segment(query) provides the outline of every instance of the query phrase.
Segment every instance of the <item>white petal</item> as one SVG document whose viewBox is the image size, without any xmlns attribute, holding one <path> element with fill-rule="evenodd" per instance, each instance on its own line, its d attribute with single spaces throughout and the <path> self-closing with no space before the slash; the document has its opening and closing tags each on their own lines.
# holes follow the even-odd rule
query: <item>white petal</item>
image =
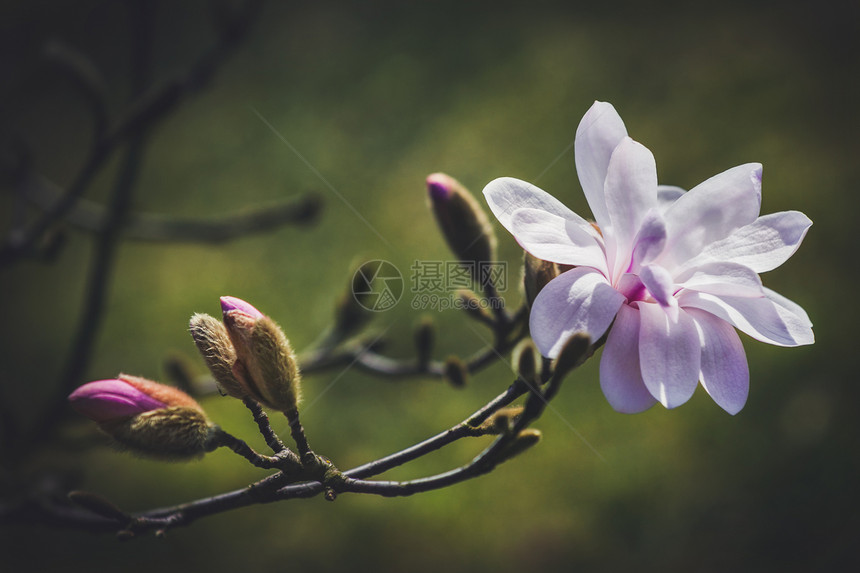
<svg viewBox="0 0 860 573">
<path fill-rule="evenodd" d="M 733 416 L 742 409 L 747 400 L 749 388 L 749 371 L 743 346 L 738 335 L 732 326 L 709 313 L 691 308 L 686 311 L 697 323 L 702 344 L 701 367 L 701 381 L 704 388 L 716 403 Z"/>
<path fill-rule="evenodd" d="M 679 294 L 678 299 L 682 308 L 689 307 L 702 309 L 731 324 L 743 332 L 756 339 L 771 344 L 791 347 L 814 343 L 813 333 L 805 313 L 801 316 L 790 307 L 770 298 L 772 292 L 765 291 L 765 296 L 758 298 L 735 297 L 685 290 Z"/>
<path fill-rule="evenodd" d="M 761 175 L 761 164 L 751 163 L 730 169 L 705 181 L 680 197 L 666 210 L 665 215 L 668 232 L 668 243 L 663 256 L 679 265 L 697 255 L 709 244 L 725 238 L 736 229 L 754 222 L 758 216 L 760 207 Z"/>
<path fill-rule="evenodd" d="M 687 270 L 676 277 L 676 281 L 684 288 L 713 294 L 743 297 L 763 297 L 764 293 L 761 281 L 757 273 L 742 264 L 721 261 L 719 262 L 708 262 Z"/>
<path fill-rule="evenodd" d="M 587 267 L 577 267 L 561 274 L 546 285 L 535 298 L 530 315 L 530 330 L 532 338 L 541 354 L 550 358 L 555 358 L 568 338 L 576 332 L 583 332 L 589 335 L 592 340 L 598 340 L 606 331 L 618 310 L 625 300 L 624 296 L 611 287 L 602 274 Z"/>
<path fill-rule="evenodd" d="M 566 219 L 543 210 L 533 209 L 518 209 L 511 216 L 510 229 L 515 238 L 523 248 L 537 258 L 562 264 L 593 267 L 607 275 L 606 259 L 603 248 L 587 230 L 594 229 L 589 223 Z"/>
<path fill-rule="evenodd" d="M 657 179 L 656 164 L 653 156 L 647 148 L 627 137 L 620 142 L 611 155 L 605 183 L 605 198 L 610 224 L 606 229 L 601 225 L 606 241 L 607 254 L 612 274 L 614 280 L 629 267 L 635 237 L 644 219 L 651 209 L 657 207 Z"/>
<path fill-rule="evenodd" d="M 575 157 L 576 169 L 585 195 L 596 221 L 601 228 L 609 225 L 610 221 L 604 196 L 604 185 L 610 158 L 614 149 L 627 134 L 626 127 L 613 106 L 604 102 L 595 102 L 582 119 L 577 129 L 575 140 Z"/>
<path fill-rule="evenodd" d="M 639 302 L 638 306 L 640 313 L 639 355 L 643 381 L 651 394 L 667 408 L 674 408 L 686 402 L 694 393 L 699 378 L 701 349 L 699 335 L 694 320 L 685 312 L 679 312 L 677 321 L 672 321 L 667 313 L 656 304 Z"/>
<path fill-rule="evenodd" d="M 662 185 L 658 185 L 657 192 L 657 198 L 661 211 L 665 211 L 667 208 L 684 194 L 687 193 L 685 189 L 676 186 Z"/>
<path fill-rule="evenodd" d="M 514 211 L 521 208 L 530 208 L 542 210 L 592 228 L 592 232 L 597 235 L 589 223 L 571 210 L 553 196 L 530 183 L 510 177 L 502 177 L 492 181 L 485 186 L 483 193 L 492 212 L 504 227 L 511 233 L 511 217 Z"/>
<path fill-rule="evenodd" d="M 792 320 L 799 321 L 802 325 L 812 328 L 812 323 L 808 315 L 802 307 L 796 303 L 770 289 L 763 287 L 764 295 L 776 305 L 777 311 L 780 315 L 790 316 Z"/>
<path fill-rule="evenodd" d="M 787 211 L 762 216 L 752 223 L 738 229 L 726 238 L 706 246 L 700 257 L 716 260 L 731 261 L 745 265 L 760 274 L 778 267 L 791 257 L 800 245 L 812 223 L 805 214 L 795 211 Z"/>
<path fill-rule="evenodd" d="M 601 388 L 610 405 L 617 411 L 623 413 L 638 413 L 651 407 L 656 401 L 646 387 L 641 375 L 639 360 L 639 310 L 625 304 L 621 306 L 609 333 L 600 363 L 600 382 Z"/>
<path fill-rule="evenodd" d="M 628 272 L 638 272 L 641 266 L 649 263 L 658 257 L 662 252 L 666 243 L 666 229 L 664 221 L 658 210 L 652 210 L 647 213 L 633 242 L 633 251 L 630 265 Z"/>
<path fill-rule="evenodd" d="M 677 320 L 678 304 L 674 296 L 675 284 L 670 274 L 662 267 L 655 264 L 642 267 L 639 276 L 647 290 L 651 295 L 663 309 L 670 313 L 670 319 Z"/>
</svg>

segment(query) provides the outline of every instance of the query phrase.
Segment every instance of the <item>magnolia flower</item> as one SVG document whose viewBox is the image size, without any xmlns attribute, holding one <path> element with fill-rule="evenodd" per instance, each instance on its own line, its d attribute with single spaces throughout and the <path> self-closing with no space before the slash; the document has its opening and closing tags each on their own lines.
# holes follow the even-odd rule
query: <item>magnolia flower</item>
<svg viewBox="0 0 860 573">
<path fill-rule="evenodd" d="M 796 251 L 812 222 L 797 210 L 760 216 L 761 165 L 753 162 L 730 169 L 687 191 L 658 185 L 655 161 L 649 150 L 629 137 L 624 124 L 611 104 L 596 102 L 581 120 L 575 138 L 575 158 L 578 176 L 597 225 L 586 221 L 549 194 L 528 183 L 512 178 L 495 179 L 483 190 L 491 210 L 525 250 L 540 259 L 574 267 L 549 282 L 534 299 L 530 317 L 530 334 L 542 355 L 554 359 L 570 335 L 583 331 L 596 341 L 610 329 L 600 364 L 600 386 L 613 409 L 629 413 L 644 411 L 658 401 L 669 409 L 687 402 L 700 382 L 717 404 L 733 415 L 744 406 L 748 394 L 749 374 L 744 350 L 735 328 L 760 341 L 782 346 L 810 345 L 814 339 L 810 319 L 800 306 L 763 286 L 758 274 L 778 267 Z"/>
</svg>

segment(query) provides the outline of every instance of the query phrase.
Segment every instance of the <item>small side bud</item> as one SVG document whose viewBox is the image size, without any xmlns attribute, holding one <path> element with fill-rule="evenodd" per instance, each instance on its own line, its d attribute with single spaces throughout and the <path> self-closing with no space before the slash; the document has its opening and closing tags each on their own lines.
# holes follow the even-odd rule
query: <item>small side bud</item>
<svg viewBox="0 0 860 573">
<path fill-rule="evenodd" d="M 587 358 L 591 343 L 591 339 L 587 334 L 581 333 L 575 333 L 567 340 L 553 364 L 553 377 L 559 380 L 563 379 L 569 372 L 576 368 Z"/>
<path fill-rule="evenodd" d="M 417 363 L 420 369 L 425 369 L 430 362 L 435 342 L 435 327 L 433 321 L 428 317 L 424 317 L 416 327 L 413 333 L 416 353 Z"/>
<path fill-rule="evenodd" d="M 202 456 L 207 450 L 207 443 L 215 427 L 208 420 L 202 409 L 193 398 L 180 390 L 139 377 L 121 374 L 117 379 L 102 380 L 85 384 L 73 392 L 69 397 L 72 407 L 80 413 L 97 422 L 100 428 L 120 445 L 137 454 L 158 459 L 173 460 L 191 459 Z"/>
<path fill-rule="evenodd" d="M 481 299 L 478 295 L 471 290 L 467 289 L 458 289 L 455 293 L 457 308 L 461 309 L 465 312 L 472 318 L 479 321 L 487 323 L 492 323 L 495 319 L 492 313 L 488 310 L 486 301 Z"/>
<path fill-rule="evenodd" d="M 533 343 L 529 340 L 524 340 L 517 345 L 512 353 L 512 361 L 519 376 L 525 381 L 531 384 L 537 381 L 540 375 L 539 364 L 540 364 L 537 351 Z"/>
<path fill-rule="evenodd" d="M 521 431 L 504 450 L 500 453 L 501 461 L 507 461 L 521 454 L 535 445 L 541 440 L 542 436 L 541 432 L 536 429 L 528 428 Z"/>
<path fill-rule="evenodd" d="M 221 301 L 225 326 L 236 353 L 236 360 L 232 369 L 233 375 L 249 395 L 265 406 L 287 413 L 295 412 L 300 398 L 300 375 L 295 354 L 282 330 L 269 318 L 247 303 L 233 297 L 222 297 Z"/>
<path fill-rule="evenodd" d="M 430 205 L 437 222 L 451 250 L 460 261 L 467 263 L 475 281 L 481 281 L 480 271 L 481 263 L 495 260 L 496 239 L 493 229 L 485 213 L 470 192 L 460 183 L 448 175 L 441 173 L 434 173 L 427 177 L 427 186 Z"/>
<path fill-rule="evenodd" d="M 189 330 L 196 346 L 222 392 L 235 398 L 244 399 L 248 393 L 233 375 L 232 368 L 236 360 L 236 354 L 226 328 L 222 322 L 207 314 L 197 313 L 190 318 Z"/>
<path fill-rule="evenodd" d="M 333 333 L 337 341 L 343 340 L 356 333 L 371 319 L 372 313 L 360 304 L 356 298 L 355 292 L 362 292 L 366 287 L 365 280 L 362 274 L 353 269 L 352 276 L 347 289 L 342 292 L 335 304 L 335 311 L 333 329 Z"/>
<path fill-rule="evenodd" d="M 523 406 L 512 406 L 501 409 L 492 415 L 478 427 L 488 434 L 500 434 L 508 432 L 524 410 Z"/>
<path fill-rule="evenodd" d="M 451 356 L 446 359 L 444 366 L 444 377 L 450 384 L 456 388 L 461 388 L 465 386 L 469 376 L 468 370 L 465 364 L 458 356 Z"/>
<path fill-rule="evenodd" d="M 523 284 L 526 302 L 530 309 L 538 294 L 550 281 L 559 275 L 561 271 L 559 267 L 556 263 L 542 260 L 535 257 L 526 251 L 524 251 L 523 274 Z"/>
</svg>

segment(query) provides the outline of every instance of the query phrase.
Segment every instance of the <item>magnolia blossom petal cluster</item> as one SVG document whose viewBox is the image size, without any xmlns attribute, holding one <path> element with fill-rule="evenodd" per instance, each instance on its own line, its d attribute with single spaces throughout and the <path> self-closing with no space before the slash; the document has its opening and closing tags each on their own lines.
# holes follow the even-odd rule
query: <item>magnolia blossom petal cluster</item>
<svg viewBox="0 0 860 573">
<path fill-rule="evenodd" d="M 760 216 L 762 169 L 759 163 L 744 164 L 716 175 L 688 191 L 658 184 L 655 159 L 648 149 L 628 136 L 624 123 L 612 105 L 597 101 L 580 121 L 575 140 L 575 162 L 580 182 L 596 223 L 592 224 L 534 185 L 512 178 L 495 179 L 483 191 L 493 213 L 526 251 L 537 258 L 574 267 L 549 282 L 533 300 L 529 330 L 541 354 L 554 359 L 570 335 L 583 331 L 597 341 L 610 328 L 600 364 L 600 385 L 610 404 L 619 412 L 638 413 L 658 402 L 670 409 L 683 404 L 693 395 L 699 381 L 717 404 L 733 415 L 743 407 L 748 396 L 749 374 L 744 350 L 735 328 L 760 341 L 782 346 L 810 345 L 814 340 L 810 319 L 800 306 L 763 286 L 758 274 L 781 266 L 799 246 L 812 222 L 802 212 L 790 211 Z"/>
</svg>

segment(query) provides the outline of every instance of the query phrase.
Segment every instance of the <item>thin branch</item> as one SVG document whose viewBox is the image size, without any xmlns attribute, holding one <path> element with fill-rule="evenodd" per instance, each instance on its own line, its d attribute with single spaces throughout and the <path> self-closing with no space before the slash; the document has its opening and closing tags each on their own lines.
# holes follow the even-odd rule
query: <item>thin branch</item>
<svg viewBox="0 0 860 573">
<path fill-rule="evenodd" d="M 248 2 L 231 24 L 229 29 L 223 30 L 218 41 L 207 51 L 186 71 L 164 82 L 142 94 L 129 106 L 126 112 L 96 143 L 82 168 L 62 197 L 26 230 L 11 237 L 0 249 L 0 267 L 10 264 L 30 254 L 48 229 L 68 214 L 119 145 L 144 130 L 148 130 L 159 120 L 177 108 L 184 99 L 202 90 L 238 42 L 243 39 L 256 16 L 262 3 L 258 0 Z"/>
<path fill-rule="evenodd" d="M 322 202 L 316 193 L 306 193 L 231 214 L 209 217 L 185 217 L 153 213 L 129 213 L 122 230 L 122 239 L 148 242 L 197 243 L 218 244 L 255 234 L 269 231 L 287 224 L 304 224 L 312 222 L 321 209 Z M 22 179 L 20 195 L 38 208 L 47 211 L 62 198 L 66 192 L 40 174 L 31 173 Z M 84 231 L 99 232 L 104 226 L 109 214 L 104 206 L 81 197 L 62 218 L 66 222 Z"/>
<path fill-rule="evenodd" d="M 277 454 L 288 450 L 288 449 L 272 428 L 267 415 L 260 404 L 251 398 L 245 398 L 243 401 L 244 404 L 252 414 L 260 432 L 269 447 Z"/>
<path fill-rule="evenodd" d="M 397 359 L 385 356 L 369 348 L 362 341 L 342 345 L 334 350 L 324 348 L 319 351 L 311 350 L 299 355 L 299 362 L 304 373 L 312 373 L 347 364 L 354 363 L 364 371 L 390 378 L 404 378 L 422 376 L 441 378 L 445 376 L 445 364 L 437 360 L 430 360 L 425 366 L 412 359 Z M 474 374 L 496 361 L 500 355 L 507 353 L 521 340 L 526 336 L 526 331 L 521 327 L 528 311 L 527 307 L 522 306 L 511 316 L 506 316 L 505 321 L 493 323 L 494 337 L 494 344 L 475 352 L 464 361 L 469 374 Z"/>
<path fill-rule="evenodd" d="M 509 386 L 507 390 L 486 404 L 462 422 L 424 441 L 385 457 L 344 472 L 345 477 L 361 479 L 377 475 L 437 450 L 462 438 L 475 435 L 475 429 L 500 409 L 511 404 L 515 399 L 521 396 L 526 392 L 526 388 L 518 381 Z"/>
</svg>

